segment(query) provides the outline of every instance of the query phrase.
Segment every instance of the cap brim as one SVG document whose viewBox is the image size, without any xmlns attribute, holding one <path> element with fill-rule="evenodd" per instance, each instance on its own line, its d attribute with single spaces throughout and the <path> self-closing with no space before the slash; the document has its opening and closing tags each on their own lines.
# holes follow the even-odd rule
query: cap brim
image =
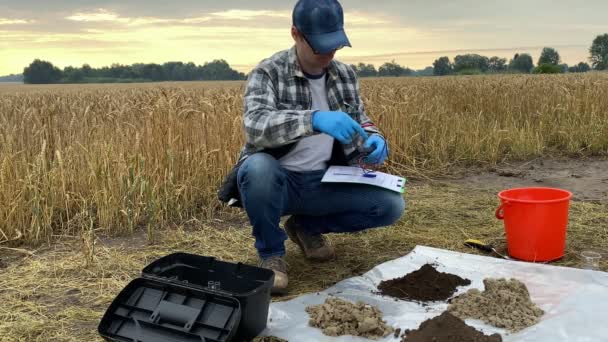
<svg viewBox="0 0 608 342">
<path fill-rule="evenodd" d="M 352 47 L 343 29 L 335 32 L 316 34 L 311 34 L 307 35 L 307 39 L 313 49 L 314 50 L 322 54 L 327 54 L 332 52 L 337 49 L 346 46 Z"/>
</svg>

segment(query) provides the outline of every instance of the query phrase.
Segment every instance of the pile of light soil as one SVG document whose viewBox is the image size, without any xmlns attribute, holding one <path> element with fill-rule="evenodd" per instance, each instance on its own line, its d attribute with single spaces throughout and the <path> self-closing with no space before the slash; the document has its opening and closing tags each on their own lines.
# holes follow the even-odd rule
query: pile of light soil
<svg viewBox="0 0 608 342">
<path fill-rule="evenodd" d="M 477 289 L 473 289 L 453 299 L 448 309 L 450 313 L 463 319 L 469 318 L 473 318 L 481 320 L 496 327 L 505 328 L 512 332 L 516 332 L 533 325 L 539 322 L 540 318 L 544 313 L 542 309 L 538 308 L 531 300 L 527 287 L 521 282 L 515 279 L 484 279 L 485 292 L 481 292 Z"/>
<path fill-rule="evenodd" d="M 401 342 L 427 342 L 431 341 L 436 342 L 501 342 L 502 338 L 499 334 L 495 334 L 488 336 L 468 325 L 461 319 L 452 315 L 448 312 L 444 312 L 439 316 L 425 321 L 420 325 L 418 329 L 411 331 L 406 331 L 402 336 Z"/>
<path fill-rule="evenodd" d="M 393 328 L 386 325 L 382 318 L 382 313 L 376 308 L 361 302 L 353 303 L 334 297 L 328 297 L 324 304 L 306 307 L 306 311 L 310 316 L 309 325 L 320 328 L 326 336 L 339 336 L 346 335 L 361 336 L 370 339 L 375 339 L 386 336 L 393 332 Z"/>
<path fill-rule="evenodd" d="M 471 284 L 470 280 L 462 278 L 456 275 L 439 272 L 430 264 L 426 264 L 419 269 L 400 278 L 390 280 L 381 282 L 378 287 L 382 295 L 391 296 L 401 299 L 419 301 L 439 301 L 446 300 L 454 294 L 458 286 L 463 286 Z"/>
</svg>

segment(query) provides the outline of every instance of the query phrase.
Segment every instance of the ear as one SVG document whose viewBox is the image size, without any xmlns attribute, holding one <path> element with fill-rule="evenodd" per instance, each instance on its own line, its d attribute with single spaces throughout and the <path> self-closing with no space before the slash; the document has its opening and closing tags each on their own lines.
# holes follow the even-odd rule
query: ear
<svg viewBox="0 0 608 342">
<path fill-rule="evenodd" d="M 293 39 L 293 40 L 297 42 L 299 37 L 299 33 L 295 25 L 292 25 L 291 30 L 291 35 Z"/>
</svg>

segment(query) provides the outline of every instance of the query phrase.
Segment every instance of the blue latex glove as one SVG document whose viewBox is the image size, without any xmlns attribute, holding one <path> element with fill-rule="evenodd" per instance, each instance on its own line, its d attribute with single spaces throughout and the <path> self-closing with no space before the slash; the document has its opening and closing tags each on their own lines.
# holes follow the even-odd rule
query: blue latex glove
<svg viewBox="0 0 608 342">
<path fill-rule="evenodd" d="M 364 159 L 365 163 L 375 165 L 380 165 L 385 161 L 388 156 L 388 145 L 386 141 L 381 136 L 377 135 L 373 135 L 368 138 L 365 142 L 363 146 L 365 148 L 374 148 L 374 150 Z"/>
<path fill-rule="evenodd" d="M 335 138 L 343 144 L 347 144 L 351 143 L 357 134 L 361 135 L 364 139 L 367 139 L 367 135 L 359 123 L 354 120 L 346 113 L 338 111 L 318 111 L 313 114 L 312 123 L 314 130 L 325 133 Z"/>
</svg>

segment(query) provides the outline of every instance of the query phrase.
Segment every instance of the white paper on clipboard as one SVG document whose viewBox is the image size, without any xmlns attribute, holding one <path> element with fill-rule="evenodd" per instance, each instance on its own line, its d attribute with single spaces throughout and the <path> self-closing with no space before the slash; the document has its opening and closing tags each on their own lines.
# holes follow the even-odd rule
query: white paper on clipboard
<svg viewBox="0 0 608 342">
<path fill-rule="evenodd" d="M 324 175 L 321 181 L 327 183 L 351 183 L 366 184 L 385 188 L 396 192 L 403 193 L 405 189 L 406 178 L 393 175 L 376 171 L 372 173 L 376 175 L 374 178 L 369 177 L 365 177 L 363 171 L 360 167 L 338 166 L 330 166 Z"/>
</svg>

